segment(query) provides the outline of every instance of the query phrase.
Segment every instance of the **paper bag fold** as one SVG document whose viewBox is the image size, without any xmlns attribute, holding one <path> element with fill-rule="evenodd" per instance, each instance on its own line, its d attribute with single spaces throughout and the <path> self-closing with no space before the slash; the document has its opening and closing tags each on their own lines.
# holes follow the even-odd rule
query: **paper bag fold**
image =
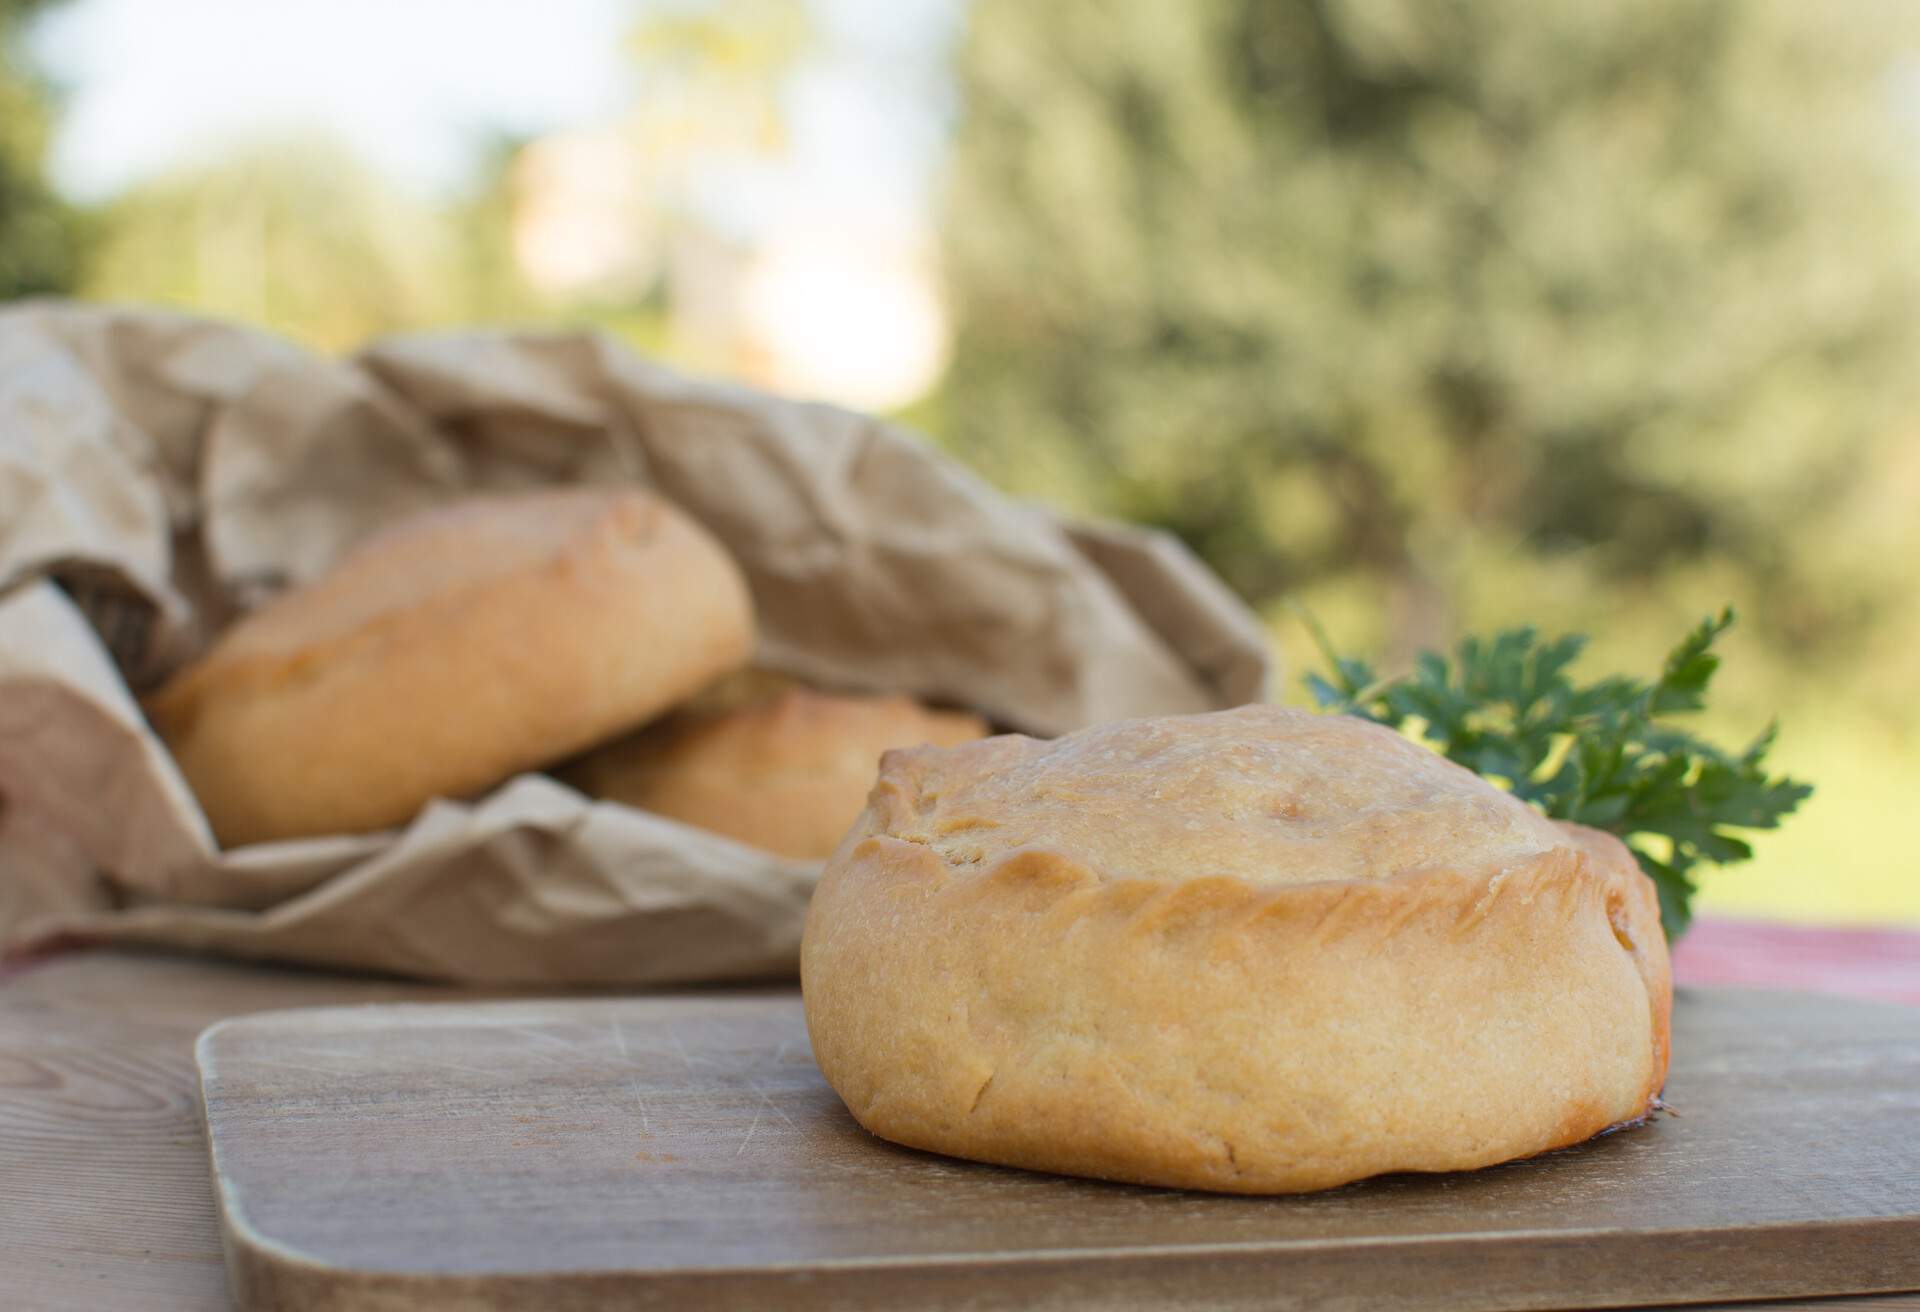
<svg viewBox="0 0 1920 1312">
<path fill-rule="evenodd" d="M 258 332 L 165 313 L 34 302 L 0 311 L 0 931 L 18 946 L 82 936 L 450 980 L 651 984 L 789 975 L 815 868 L 579 794 L 538 774 L 507 781 L 480 801 L 434 803 L 401 833 L 326 837 L 222 851 L 135 700 L 240 612 L 323 571 L 350 543 L 396 518 L 476 491 L 563 483 L 648 483 L 715 532 L 748 574 L 762 635 L 755 663 L 830 687 L 908 693 L 976 708 L 1006 728 L 1051 735 L 1105 719 L 1229 707 L 1263 695 L 1269 647 L 1257 620 L 1173 538 L 1123 526 L 1072 523 L 1006 498 L 921 439 L 877 419 L 675 374 L 591 333 L 452 333 L 383 340 L 351 360 L 320 359 Z"/>
</svg>

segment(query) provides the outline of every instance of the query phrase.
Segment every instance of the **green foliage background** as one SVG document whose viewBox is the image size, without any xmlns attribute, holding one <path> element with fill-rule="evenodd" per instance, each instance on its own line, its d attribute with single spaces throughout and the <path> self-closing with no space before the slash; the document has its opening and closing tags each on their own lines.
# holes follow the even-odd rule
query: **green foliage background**
<svg viewBox="0 0 1920 1312">
<path fill-rule="evenodd" d="M 49 0 L 0 0 L 0 299 L 69 290 L 77 273 L 78 233 L 74 215 L 54 197 L 43 176 L 50 120 L 50 89 L 22 57 L 19 36 L 29 18 L 49 6 Z"/>
<path fill-rule="evenodd" d="M 1596 0 L 1568 6 L 1501 0 L 1207 0 L 1161 5 L 976 0 L 959 58 L 961 103 L 944 230 L 958 339 L 944 391 L 927 411 L 949 444 L 1006 486 L 1073 508 L 1158 523 L 1185 538 L 1270 616 L 1296 662 L 1312 648 L 1278 602 L 1305 601 L 1344 649 L 1405 672 L 1417 650 L 1516 624 L 1592 634 L 1585 677 L 1645 667 L 1697 616 L 1732 600 L 1745 615 L 1703 730 L 1742 743 L 1778 714 L 1785 727 L 1774 763 L 1820 785 L 1801 815 L 1757 844 L 1758 861 L 1707 882 L 1706 904 L 1784 915 L 1920 919 L 1905 816 L 1920 782 L 1913 652 L 1920 647 L 1920 321 L 1920 141 L 1914 109 L 1920 9 L 1876 0 Z"/>
<path fill-rule="evenodd" d="M 1353 643 L 1405 653 L 1516 611 L 1578 626 L 1637 604 L 1661 607 L 1659 633 L 1730 595 L 1786 666 L 1873 640 L 1883 613 L 1912 591 L 1912 518 L 1916 295 L 1916 135 L 1892 108 L 1920 17 L 1909 5 L 1752 0 L 1603 0 L 1568 6 L 1513 0 L 1199 0 L 1172 6 L 977 0 L 961 57 L 962 105 L 946 233 L 959 336 L 943 413 L 950 442 L 1000 481 L 1050 500 L 1162 525 L 1185 537 L 1256 603 L 1301 594 L 1334 608 Z M 1904 458 L 1901 486 L 1877 481 Z"/>
<path fill-rule="evenodd" d="M 1903 0 L 1190 0 L 1147 2 L 972 0 L 954 65 L 958 94 L 940 218 L 956 342 L 947 378 L 910 416 L 1010 490 L 1078 510 L 1156 523 L 1182 536 L 1271 619 L 1297 676 L 1312 650 L 1282 602 L 1306 602 L 1344 650 L 1402 674 L 1418 649 L 1516 624 L 1592 634 L 1581 678 L 1646 667 L 1700 615 L 1731 601 L 1742 611 L 1703 731 L 1745 742 L 1777 713 L 1784 730 L 1772 764 L 1820 785 L 1812 801 L 1742 869 L 1707 884 L 1705 904 L 1837 918 L 1920 918 L 1906 817 L 1920 782 L 1920 701 L 1911 692 L 1920 610 L 1920 8 Z M 381 331 L 471 322 L 596 323 L 656 352 L 673 348 L 671 297 L 543 299 L 518 274 L 509 235 L 516 141 L 495 141 L 467 195 L 412 196 L 323 140 L 274 140 L 200 161 L 79 213 L 44 181 L 54 94 L 21 50 L 27 21 L 60 0 L 0 0 L 0 298 L 49 291 L 170 304 L 262 323 L 324 348 L 344 350 Z M 661 86 L 653 140 L 680 140 L 688 157 L 774 148 L 782 138 L 780 82 L 812 48 L 803 8 L 790 0 L 728 0 L 668 9 L 637 3 L 631 57 Z"/>
</svg>

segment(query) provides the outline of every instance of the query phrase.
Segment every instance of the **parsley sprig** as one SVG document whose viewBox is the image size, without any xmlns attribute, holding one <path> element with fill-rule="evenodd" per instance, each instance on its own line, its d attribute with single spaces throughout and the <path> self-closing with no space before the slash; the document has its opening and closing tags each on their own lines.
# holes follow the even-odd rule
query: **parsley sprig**
<svg viewBox="0 0 1920 1312">
<path fill-rule="evenodd" d="M 1567 673 L 1587 643 L 1583 634 L 1543 639 L 1532 626 L 1507 630 L 1486 641 L 1471 636 L 1459 643 L 1452 660 L 1430 651 L 1421 654 L 1411 675 L 1381 679 L 1367 662 L 1339 656 L 1311 616 L 1302 616 L 1331 667 L 1332 678 L 1309 673 L 1307 686 L 1322 709 L 1357 715 L 1411 734 L 1451 759 L 1501 783 L 1551 817 L 1607 830 L 1622 838 L 1657 886 L 1666 935 L 1676 940 L 1689 925 L 1698 865 L 1732 865 L 1751 858 L 1752 848 L 1736 831 L 1772 829 L 1813 792 L 1811 786 L 1764 768 L 1778 725 L 1772 724 L 1741 752 L 1731 754 L 1668 722 L 1671 715 L 1699 710 L 1720 660 L 1712 646 L 1735 619 L 1730 607 L 1696 627 L 1669 653 L 1660 675 L 1651 682 L 1620 676 L 1579 684 Z"/>
</svg>

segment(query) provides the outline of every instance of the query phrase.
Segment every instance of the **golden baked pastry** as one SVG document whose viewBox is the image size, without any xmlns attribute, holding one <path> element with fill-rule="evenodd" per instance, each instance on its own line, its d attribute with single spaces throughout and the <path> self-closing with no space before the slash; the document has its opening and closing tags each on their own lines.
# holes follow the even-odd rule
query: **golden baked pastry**
<svg viewBox="0 0 1920 1312">
<path fill-rule="evenodd" d="M 676 715 L 672 721 L 595 750 L 567 775 L 586 792 L 696 825 L 770 852 L 798 859 L 819 860 L 830 854 L 862 811 L 885 750 L 922 744 L 951 745 L 987 735 L 988 724 L 970 713 L 932 710 L 906 697 L 829 695 L 794 686 L 760 698 L 702 714 Z"/>
<path fill-rule="evenodd" d="M 888 753 L 868 809 L 826 866 L 805 927 L 801 979 L 817 1064 L 863 1127 L 900 1144 L 998 1163 L 1150 1184 L 1250 1193 L 1309 1191 L 1385 1172 L 1474 1168 L 1574 1143 L 1648 1113 L 1666 1075 L 1671 988 L 1654 887 L 1613 837 L 1552 822 L 1481 778 L 1384 728 L 1353 718 L 1252 705 L 1220 713 L 1103 724 L 1048 743 L 1010 735 L 952 748 Z"/>
<path fill-rule="evenodd" d="M 284 595 L 228 629 L 204 657 L 181 672 L 149 700 L 148 710 L 224 844 L 378 828 L 405 822 L 431 797 L 468 795 L 644 721 L 747 659 L 753 643 L 752 605 L 740 570 L 707 532 L 666 501 L 639 489 L 566 489 L 476 498 L 405 520 L 358 545 L 318 582 Z"/>
</svg>

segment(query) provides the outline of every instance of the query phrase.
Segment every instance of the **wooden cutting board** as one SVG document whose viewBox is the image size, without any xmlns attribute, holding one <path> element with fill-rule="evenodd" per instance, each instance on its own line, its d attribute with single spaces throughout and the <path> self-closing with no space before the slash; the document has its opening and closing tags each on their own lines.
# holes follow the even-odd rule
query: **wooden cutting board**
<svg viewBox="0 0 1920 1312">
<path fill-rule="evenodd" d="M 1668 1097 L 1682 1114 L 1538 1159 L 1465 1175 L 1392 1177 L 1310 1197 L 1253 1200 L 1080 1181 L 953 1161 L 892 1146 L 860 1131 L 814 1068 L 796 995 L 691 995 L 628 1000 L 384 1006 L 267 1013 L 216 1025 L 200 1038 L 198 1057 L 233 1288 L 242 1308 L 345 1309 L 661 1307 L 878 1308 L 1568 1308 L 1920 1289 L 1920 1009 L 1728 990 L 1682 996 Z"/>
</svg>

